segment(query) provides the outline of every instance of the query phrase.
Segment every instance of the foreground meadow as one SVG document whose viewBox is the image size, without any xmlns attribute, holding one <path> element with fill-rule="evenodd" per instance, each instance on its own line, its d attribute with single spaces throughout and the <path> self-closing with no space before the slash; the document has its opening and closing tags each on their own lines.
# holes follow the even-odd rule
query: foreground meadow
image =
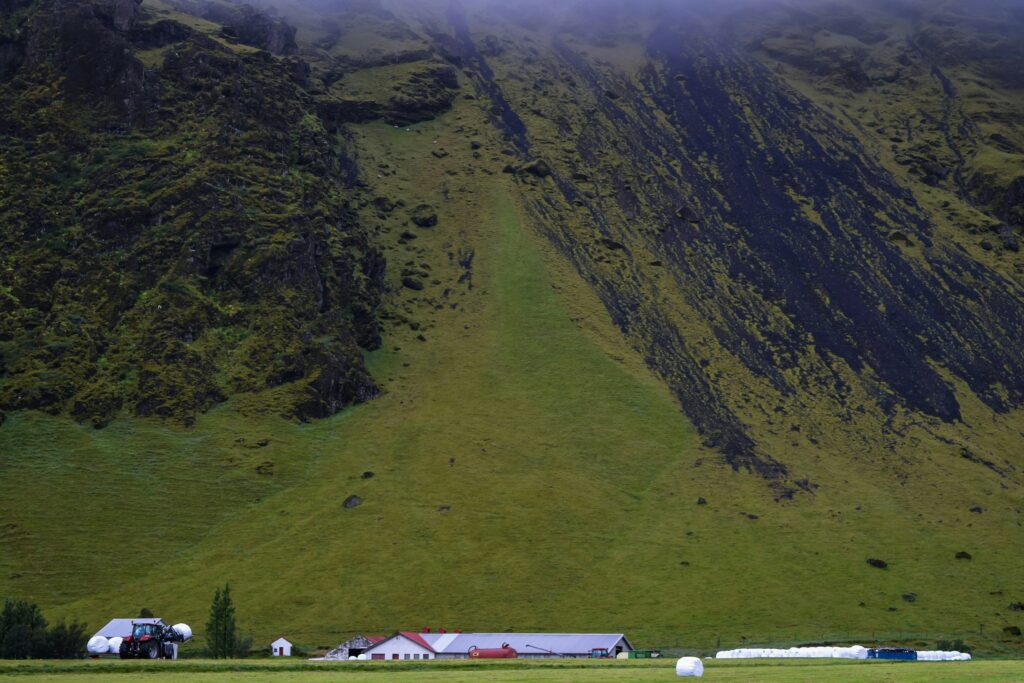
<svg viewBox="0 0 1024 683">
<path fill-rule="evenodd" d="M 34 682 L 49 681 L 98 683 L 103 680 L 162 682 L 198 681 L 211 683 L 280 681 L 310 683 L 329 681 L 388 683 L 402 681 L 418 683 L 464 683 L 472 681 L 523 682 L 639 682 L 681 680 L 674 674 L 674 659 L 647 661 L 605 661 L 595 662 L 575 660 L 471 662 L 467 661 L 442 662 L 320 663 L 309 662 L 184 660 L 175 662 L 122 662 L 115 660 L 67 662 L 0 663 L 0 678 L 26 678 Z M 944 663 L 936 662 L 867 662 L 800 660 L 778 661 L 749 661 L 707 661 L 703 680 L 812 683 L 937 683 L 961 681 L 1004 683 L 1024 680 L 1024 660 L 1000 660 Z"/>
</svg>

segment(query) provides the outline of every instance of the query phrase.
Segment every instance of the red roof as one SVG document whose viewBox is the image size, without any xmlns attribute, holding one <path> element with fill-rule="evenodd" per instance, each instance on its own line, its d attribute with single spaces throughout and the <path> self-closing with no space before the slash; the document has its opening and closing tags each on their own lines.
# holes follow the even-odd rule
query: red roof
<svg viewBox="0 0 1024 683">
<path fill-rule="evenodd" d="M 365 638 L 373 644 L 377 644 L 389 638 L 386 636 L 368 636 Z"/>
<path fill-rule="evenodd" d="M 408 631 L 400 631 L 399 634 L 432 652 L 434 652 L 433 648 L 423 639 L 419 633 Z"/>
</svg>

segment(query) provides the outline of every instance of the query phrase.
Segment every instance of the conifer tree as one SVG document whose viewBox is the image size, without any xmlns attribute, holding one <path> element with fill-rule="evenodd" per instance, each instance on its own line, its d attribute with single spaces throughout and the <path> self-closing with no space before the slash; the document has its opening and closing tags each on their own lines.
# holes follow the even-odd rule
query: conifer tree
<svg viewBox="0 0 1024 683">
<path fill-rule="evenodd" d="M 210 656 L 214 658 L 230 658 L 236 655 L 235 614 L 230 594 L 230 585 L 226 583 L 223 589 L 217 589 L 211 604 L 210 615 L 207 625 L 207 635 L 209 646 Z"/>
</svg>

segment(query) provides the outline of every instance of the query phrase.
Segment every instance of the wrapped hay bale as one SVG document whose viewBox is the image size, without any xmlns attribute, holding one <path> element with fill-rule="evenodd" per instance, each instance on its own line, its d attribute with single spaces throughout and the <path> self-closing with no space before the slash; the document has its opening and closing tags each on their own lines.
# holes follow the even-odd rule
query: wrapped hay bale
<svg viewBox="0 0 1024 683">
<path fill-rule="evenodd" d="M 702 677 L 704 668 L 703 664 L 699 658 L 695 657 L 683 657 L 677 660 L 676 667 L 676 675 L 682 677 Z"/>
<path fill-rule="evenodd" d="M 108 639 L 102 636 L 94 636 L 87 642 L 87 651 L 91 654 L 102 654 L 107 653 L 109 647 L 109 643 Z"/>
</svg>

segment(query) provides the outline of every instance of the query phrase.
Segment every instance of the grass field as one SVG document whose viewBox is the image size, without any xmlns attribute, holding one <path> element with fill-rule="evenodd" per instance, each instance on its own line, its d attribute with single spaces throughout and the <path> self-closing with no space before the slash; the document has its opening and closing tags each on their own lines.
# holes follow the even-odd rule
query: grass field
<svg viewBox="0 0 1024 683">
<path fill-rule="evenodd" d="M 154 664 L 130 662 L 79 662 L 71 663 L 39 662 L 0 665 L 0 677 L 20 677 L 34 681 L 93 682 L 108 679 L 123 681 L 140 680 L 155 683 L 166 681 L 252 682 L 271 681 L 374 681 L 380 683 L 407 681 L 414 683 L 465 683 L 485 680 L 511 683 L 580 682 L 646 682 L 680 680 L 674 674 L 674 661 L 587 662 L 578 660 L 486 662 L 377 663 L 235 662 L 193 661 Z M 988 683 L 1006 683 L 1024 680 L 1024 662 L 1017 660 L 909 663 L 791 660 L 787 661 L 706 661 L 703 680 L 720 681 L 819 683 L 939 683 L 961 681 Z"/>
</svg>

